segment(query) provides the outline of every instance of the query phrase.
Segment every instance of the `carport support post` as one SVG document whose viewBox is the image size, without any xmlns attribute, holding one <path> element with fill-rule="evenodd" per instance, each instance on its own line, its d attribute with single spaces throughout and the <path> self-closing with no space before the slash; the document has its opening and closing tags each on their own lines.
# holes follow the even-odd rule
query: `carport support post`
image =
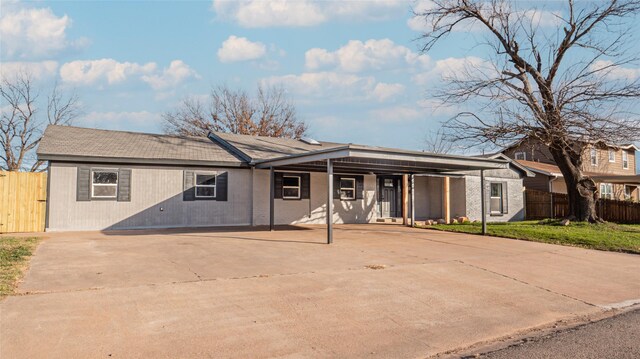
<svg viewBox="0 0 640 359">
<path fill-rule="evenodd" d="M 327 208 L 326 206 L 327 211 L 326 215 L 327 219 L 327 244 L 331 244 L 333 241 L 333 180 L 333 165 L 331 160 L 327 158 L 327 178 L 328 182 L 327 203 Z"/>
<path fill-rule="evenodd" d="M 270 228 L 270 231 L 274 231 L 275 227 L 274 213 L 274 209 L 275 187 L 275 177 L 274 168 L 270 166 L 270 220 L 269 224 Z"/>
<path fill-rule="evenodd" d="M 415 175 L 411 173 L 410 179 L 411 209 L 411 227 L 415 227 Z"/>
<path fill-rule="evenodd" d="M 409 188 L 409 183 L 408 178 L 409 176 L 405 174 L 406 175 L 402 175 L 402 207 L 403 225 L 408 226 L 409 226 L 409 213 L 408 215 L 409 210 L 408 206 L 409 198 L 408 200 L 409 194 L 408 196 Z"/>
<path fill-rule="evenodd" d="M 451 224 L 450 193 L 450 178 L 449 176 L 445 176 L 443 180 L 443 205 L 444 219 L 447 224 Z"/>
<path fill-rule="evenodd" d="M 486 235 L 487 231 L 486 220 L 486 196 L 485 183 L 484 170 L 480 170 L 480 174 L 481 194 L 481 211 L 482 231 L 482 235 Z"/>
</svg>

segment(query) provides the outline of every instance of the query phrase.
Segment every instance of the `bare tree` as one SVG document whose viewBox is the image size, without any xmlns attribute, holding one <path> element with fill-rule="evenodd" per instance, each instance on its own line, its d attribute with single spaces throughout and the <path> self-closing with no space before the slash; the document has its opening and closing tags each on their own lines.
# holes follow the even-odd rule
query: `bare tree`
<svg viewBox="0 0 640 359">
<path fill-rule="evenodd" d="M 0 84 L 0 169 L 11 171 L 38 171 L 42 169 L 43 162 L 37 160 L 34 151 L 41 139 L 46 124 L 67 125 L 80 114 L 80 108 L 78 98 L 75 94 L 67 97 L 62 94 L 56 83 L 47 98 L 45 106 L 39 102 L 39 94 L 32 75 L 24 70 L 10 76 L 3 77 Z M 45 107 L 46 115 L 46 120 L 40 116 L 41 107 Z"/>
<path fill-rule="evenodd" d="M 450 154 L 454 152 L 457 148 L 454 144 L 455 142 L 448 140 L 443 128 L 441 128 L 436 131 L 430 131 L 425 135 L 424 142 L 424 151 L 434 153 L 446 154 Z"/>
<path fill-rule="evenodd" d="M 307 125 L 296 117 L 295 107 L 287 97 L 283 87 L 273 87 L 265 88 L 258 86 L 256 96 L 252 98 L 249 94 L 241 90 L 233 90 L 224 85 L 212 89 L 208 104 L 203 104 L 201 100 L 193 98 L 185 98 L 178 108 L 163 114 L 164 130 L 167 133 L 192 136 L 205 136 L 211 131 L 228 132 L 232 133 L 276 137 L 298 138 L 304 135 L 307 130 Z"/>
<path fill-rule="evenodd" d="M 583 152 L 593 144 L 631 142 L 640 136 L 638 116 L 632 113 L 634 103 L 640 96 L 640 83 L 637 79 L 621 75 L 626 66 L 634 66 L 638 63 L 637 52 L 630 47 L 637 43 L 630 28 L 640 10 L 640 0 L 565 1 L 558 12 L 516 8 L 525 3 L 503 0 L 434 0 L 430 8 L 418 13 L 429 27 L 422 37 L 425 53 L 465 23 L 482 29 L 492 58 L 485 63 L 475 63 L 445 80 L 446 85 L 435 96 L 450 104 L 458 104 L 472 100 L 479 110 L 457 114 L 447 125 L 448 135 L 453 139 L 502 146 L 524 138 L 533 138 L 548 147 L 567 184 L 569 201 L 569 216 L 580 221 L 600 221 L 595 210 L 596 186 L 594 181 L 583 173 Z M 542 20 L 554 22 L 554 26 L 540 26 Z"/>
</svg>

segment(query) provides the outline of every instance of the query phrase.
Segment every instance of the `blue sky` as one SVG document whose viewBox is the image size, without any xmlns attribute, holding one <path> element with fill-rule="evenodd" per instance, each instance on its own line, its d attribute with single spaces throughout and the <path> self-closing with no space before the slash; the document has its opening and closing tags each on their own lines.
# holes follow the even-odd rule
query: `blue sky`
<svg viewBox="0 0 640 359">
<path fill-rule="evenodd" d="M 84 113 L 74 124 L 82 126 L 161 133 L 161 113 L 173 108 L 186 96 L 206 96 L 212 85 L 224 84 L 253 92 L 257 84 L 284 85 L 296 105 L 299 117 L 309 123 L 311 136 L 322 140 L 361 143 L 415 149 L 421 149 L 427 130 L 436 129 L 454 113 L 454 109 L 434 105 L 427 95 L 439 85 L 442 76 L 458 69 L 467 61 L 478 61 L 486 55 L 475 44 L 483 36 L 472 29 L 455 34 L 427 54 L 419 53 L 420 24 L 412 19 L 411 6 L 424 6 L 429 2 L 395 1 L 320 2 L 301 0 L 292 2 L 236 1 L 33 1 L 29 2 L 3 1 L 0 28 L 2 32 L 2 72 L 28 66 L 43 84 L 50 85 L 56 81 L 67 91 L 77 91 L 82 101 Z"/>
</svg>

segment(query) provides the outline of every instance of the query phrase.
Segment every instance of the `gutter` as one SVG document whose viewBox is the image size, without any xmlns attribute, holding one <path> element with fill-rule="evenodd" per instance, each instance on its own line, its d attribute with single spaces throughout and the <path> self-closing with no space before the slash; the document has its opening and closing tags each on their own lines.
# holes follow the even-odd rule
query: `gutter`
<svg viewBox="0 0 640 359">
<path fill-rule="evenodd" d="M 246 163 L 238 162 L 210 161 L 189 160 L 171 159 L 149 159 L 133 158 L 111 157 L 82 156 L 64 155 L 56 155 L 38 154 L 38 160 L 45 161 L 67 162 L 96 163 L 130 164 L 176 166 L 203 166 L 226 167 L 235 167 L 246 168 L 250 167 Z"/>
</svg>

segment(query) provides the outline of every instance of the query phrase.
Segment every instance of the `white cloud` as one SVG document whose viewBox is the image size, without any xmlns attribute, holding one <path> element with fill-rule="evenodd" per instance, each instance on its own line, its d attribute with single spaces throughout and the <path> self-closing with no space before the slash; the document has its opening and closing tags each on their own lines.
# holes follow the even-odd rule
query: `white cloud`
<svg viewBox="0 0 640 359">
<path fill-rule="evenodd" d="M 310 72 L 297 75 L 273 76 L 262 80 L 262 84 L 267 86 L 282 85 L 294 94 L 310 97 L 315 99 L 322 98 L 332 98 L 340 101 L 363 100 L 375 99 L 379 101 L 385 101 L 404 91 L 404 86 L 400 84 L 390 84 L 377 82 L 374 77 L 370 76 L 363 77 L 351 74 L 345 74 L 333 72 Z"/>
<path fill-rule="evenodd" d="M 599 76 L 603 75 L 608 78 L 614 80 L 634 80 L 640 78 L 640 68 L 631 68 L 618 66 L 614 66 L 614 62 L 609 60 L 600 60 L 593 63 L 590 68 L 591 71 L 596 71 Z"/>
<path fill-rule="evenodd" d="M 397 83 L 393 84 L 383 83 L 377 83 L 373 90 L 373 95 L 380 101 L 385 101 L 389 99 L 393 98 L 400 94 L 404 92 L 405 86 Z"/>
<path fill-rule="evenodd" d="M 523 15 L 526 20 L 532 25 L 536 27 L 552 27 L 560 25 L 562 22 L 561 15 L 563 14 L 559 11 L 555 11 L 532 9 L 514 9 L 515 16 Z M 417 32 L 426 32 L 432 30 L 432 25 L 427 22 L 423 16 L 413 16 L 407 20 L 407 24 L 410 29 Z M 486 29 L 481 23 L 471 20 L 465 20 L 457 25 L 453 30 L 459 32 L 482 31 Z M 419 14 L 428 11 L 434 7 L 433 0 L 421 0 L 416 2 L 413 7 L 414 12 Z"/>
<path fill-rule="evenodd" d="M 66 15 L 56 16 L 50 8 L 24 8 L 20 6 L 12 6 L 4 9 L 0 21 L 0 41 L 3 56 L 14 58 L 29 58 L 49 56 L 67 48 L 86 45 L 88 39 L 82 39 L 71 41 L 67 39 L 66 33 L 71 24 L 71 19 Z"/>
<path fill-rule="evenodd" d="M 400 105 L 391 107 L 376 109 L 369 111 L 371 117 L 380 122 L 385 123 L 392 123 L 412 121 L 420 118 L 426 115 L 416 106 Z"/>
<path fill-rule="evenodd" d="M 79 60 L 66 63 L 61 66 L 60 71 L 60 77 L 63 82 L 69 84 L 82 86 L 97 85 L 116 85 L 131 80 L 137 80 L 145 82 L 153 89 L 157 91 L 166 90 L 176 86 L 187 80 L 200 78 L 196 71 L 194 70 L 181 60 L 175 60 L 171 62 L 169 66 L 160 71 L 155 62 L 150 62 L 143 64 L 132 62 L 119 62 L 113 59 L 107 58 L 106 59 L 90 60 Z"/>
<path fill-rule="evenodd" d="M 153 73 L 158 66 L 153 62 L 142 64 L 127 62 L 119 62 L 113 59 L 105 59 L 95 60 L 79 60 L 66 63 L 61 67 L 60 72 L 61 79 L 65 82 L 80 85 L 90 85 L 105 81 L 109 84 L 114 84 L 122 82 L 133 76 L 149 74 Z"/>
<path fill-rule="evenodd" d="M 429 56 L 415 53 L 405 46 L 399 45 L 388 39 L 371 39 L 364 42 L 357 40 L 352 40 L 335 51 L 330 52 L 325 49 L 315 48 L 308 50 L 305 54 L 305 66 L 311 70 L 316 70 L 327 67 L 335 67 L 343 71 L 352 72 L 358 72 L 366 70 L 378 70 L 398 68 L 405 68 L 407 65 L 423 67 L 429 65 Z"/>
<path fill-rule="evenodd" d="M 340 97 L 346 95 L 352 96 L 355 93 L 362 93 L 363 89 L 371 91 L 375 86 L 375 81 L 373 77 L 361 77 L 354 75 L 346 75 L 333 72 L 311 72 L 297 75 L 274 76 L 262 80 L 265 85 L 283 85 L 292 92 L 304 95 L 324 97 L 331 96 L 335 96 Z"/>
<path fill-rule="evenodd" d="M 191 78 L 200 78 L 197 72 L 191 68 L 181 60 L 175 60 L 171 62 L 169 67 L 164 69 L 161 74 L 149 75 L 145 75 L 140 78 L 147 83 L 155 90 L 161 90 L 176 86 L 181 83 Z"/>
<path fill-rule="evenodd" d="M 0 62 L 0 76 L 5 77 L 9 77 L 16 74 L 23 73 L 29 74 L 35 79 L 41 79 L 54 76 L 58 68 L 58 63 L 55 61 L 43 61 L 39 62 Z"/>
<path fill-rule="evenodd" d="M 434 66 L 428 71 L 413 76 L 412 80 L 419 85 L 427 85 L 434 82 L 449 79 L 463 79 L 470 76 L 485 75 L 491 77 L 495 76 L 495 69 L 489 61 L 473 56 L 459 58 L 448 58 L 436 61 Z"/>
<path fill-rule="evenodd" d="M 219 60 L 224 63 L 261 59 L 266 53 L 266 46 L 259 42 L 253 42 L 244 37 L 237 37 L 232 35 L 228 39 L 224 41 L 217 53 Z"/>
<path fill-rule="evenodd" d="M 213 0 L 213 9 L 220 18 L 229 19 L 236 22 L 241 26 L 250 28 L 267 27 L 297 27 L 318 25 L 333 19 L 362 20 L 375 20 L 388 18 L 394 14 L 400 14 L 407 9 L 411 2 L 407 0 L 381 0 L 359 1 L 330 1 L 308 0 L 273 0 L 269 1 L 257 0 L 230 1 L 226 0 Z"/>
</svg>

